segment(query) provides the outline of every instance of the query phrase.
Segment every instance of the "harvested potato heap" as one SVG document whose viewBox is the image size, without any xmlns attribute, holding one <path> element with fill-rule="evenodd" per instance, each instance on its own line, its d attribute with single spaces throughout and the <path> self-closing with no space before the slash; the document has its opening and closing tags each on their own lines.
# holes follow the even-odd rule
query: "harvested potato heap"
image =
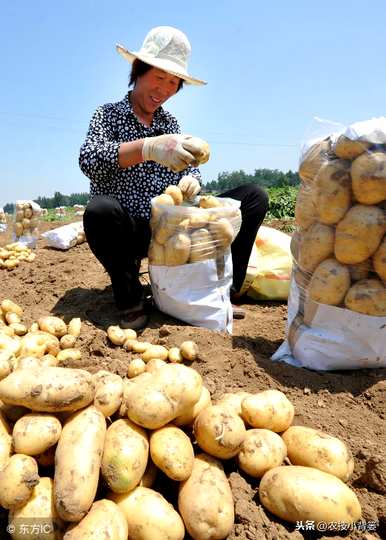
<svg viewBox="0 0 386 540">
<path fill-rule="evenodd" d="M 23 237 L 37 237 L 38 233 L 38 225 L 41 212 L 40 206 L 31 201 L 17 201 L 15 206 L 14 227 L 14 231 L 16 239 Z"/>
<path fill-rule="evenodd" d="M 36 254 L 32 252 L 31 248 L 28 247 L 21 243 L 15 242 L 0 248 L 0 269 L 12 270 L 17 267 L 20 263 L 24 261 L 28 262 L 32 262 L 36 259 Z"/>
<path fill-rule="evenodd" d="M 358 140 L 352 140 L 343 134 L 334 138 L 330 137 L 311 146 L 300 164 L 299 172 L 302 182 L 297 200 L 295 213 L 298 229 L 292 244 L 295 261 L 295 275 L 299 286 L 307 288 L 309 298 L 319 303 L 343 307 L 363 314 L 386 317 L 386 145 L 373 144 L 364 137 Z"/>
<path fill-rule="evenodd" d="M 346 484 L 353 472 L 354 463 L 349 449 L 340 439 L 308 427 L 292 426 L 295 411 L 293 405 L 283 393 L 277 390 L 268 390 L 252 393 L 241 391 L 224 394 L 214 404 L 199 372 L 181 362 L 195 360 L 199 353 L 197 345 L 190 340 L 171 348 L 140 341 L 133 331 L 110 327 L 107 333 L 111 342 L 141 356 L 140 360 L 145 368 L 136 374 L 129 369 L 129 379 L 106 371 L 99 371 L 93 375 L 84 370 L 30 362 L 39 360 L 46 347 L 54 360 L 59 338 L 79 336 L 80 320 L 74 319 L 67 325 L 57 317 L 44 317 L 36 323 L 42 330 L 35 329 L 21 337 L 12 333 L 23 313 L 21 307 L 6 299 L 1 304 L 0 344 L 3 352 L 20 361 L 11 372 L 1 374 L 0 386 L 0 506 L 9 511 L 10 532 L 12 539 L 33 538 L 37 528 L 48 538 L 55 540 L 105 539 L 118 540 L 139 539 L 182 540 L 187 532 L 194 540 L 225 539 L 231 532 L 235 518 L 233 496 L 221 461 L 231 461 L 248 475 L 261 479 L 259 493 L 261 503 L 276 516 L 291 522 L 303 521 L 353 523 L 361 518 L 361 507 L 355 494 Z M 162 483 L 155 484 L 158 469 L 175 483 L 178 499 L 175 508 L 162 494 Z M 24 342 L 27 335 L 49 336 L 45 342 Z"/>
<path fill-rule="evenodd" d="M 153 265 L 178 266 L 218 258 L 229 250 L 230 245 L 239 231 L 241 223 L 241 211 L 228 201 L 224 201 L 213 196 L 200 196 L 198 207 L 184 203 L 183 195 L 178 186 L 172 185 L 166 189 L 164 193 L 152 200 L 152 216 L 151 220 L 152 238 L 149 250 L 149 263 Z"/>
</svg>

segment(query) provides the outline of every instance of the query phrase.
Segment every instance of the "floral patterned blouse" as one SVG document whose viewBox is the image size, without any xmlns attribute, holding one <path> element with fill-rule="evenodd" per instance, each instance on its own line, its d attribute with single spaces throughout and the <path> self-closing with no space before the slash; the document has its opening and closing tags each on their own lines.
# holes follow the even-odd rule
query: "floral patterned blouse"
<svg viewBox="0 0 386 540">
<path fill-rule="evenodd" d="M 118 160 L 118 150 L 121 143 L 163 134 L 180 133 L 180 129 L 176 118 L 161 107 L 155 112 L 151 126 L 147 127 L 139 121 L 135 115 L 130 102 L 130 91 L 124 99 L 116 103 L 110 103 L 99 107 L 92 117 L 86 139 L 80 149 L 79 164 L 82 171 L 90 180 L 90 198 L 99 195 L 109 195 L 115 197 L 132 216 L 149 219 L 151 212 L 151 198 L 162 193 L 169 184 L 177 184 L 184 174 L 192 174 L 201 182 L 200 169 L 190 167 L 176 174 L 166 167 L 152 161 L 147 161 L 124 169 L 119 167 Z"/>
</svg>

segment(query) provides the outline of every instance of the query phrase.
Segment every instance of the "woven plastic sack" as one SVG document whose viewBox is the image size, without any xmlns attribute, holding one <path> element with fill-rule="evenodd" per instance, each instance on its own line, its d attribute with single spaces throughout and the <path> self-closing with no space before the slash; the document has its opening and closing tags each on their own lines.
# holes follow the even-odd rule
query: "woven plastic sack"
<svg viewBox="0 0 386 540">
<path fill-rule="evenodd" d="M 271 227 L 261 226 L 257 234 L 248 265 L 246 276 L 240 292 L 255 300 L 272 300 L 283 301 L 287 300 L 289 292 L 292 267 L 292 257 L 290 247 L 291 237 L 284 233 Z"/>
<path fill-rule="evenodd" d="M 363 368 L 386 366 L 386 342 L 383 329 L 386 325 L 386 213 L 386 119 L 382 118 L 359 122 L 305 146 L 300 162 L 299 172 L 302 182 L 296 202 L 296 221 L 298 228 L 292 239 L 291 247 L 294 263 L 288 310 L 287 342 L 274 354 L 273 359 L 285 360 L 294 364 L 322 370 Z"/>
<path fill-rule="evenodd" d="M 54 248 L 63 250 L 67 250 L 71 248 L 84 242 L 85 240 L 85 236 L 83 228 L 83 221 L 72 223 L 53 229 L 42 234 L 42 237 L 46 239 L 49 246 Z"/>
<path fill-rule="evenodd" d="M 240 202 L 229 199 L 224 199 L 209 196 L 197 198 L 198 206 L 159 204 L 159 198 L 152 199 L 152 216 L 151 220 L 152 238 L 149 250 L 149 269 L 154 299 L 160 310 L 195 326 L 201 326 L 216 330 L 232 332 L 232 307 L 230 301 L 230 290 L 233 274 L 230 247 L 240 228 L 241 223 Z"/>
</svg>

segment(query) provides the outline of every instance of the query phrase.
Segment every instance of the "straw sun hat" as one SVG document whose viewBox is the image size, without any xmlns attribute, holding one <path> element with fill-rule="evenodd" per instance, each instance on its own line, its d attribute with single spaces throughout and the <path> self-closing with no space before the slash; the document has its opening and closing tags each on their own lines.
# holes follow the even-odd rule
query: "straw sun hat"
<svg viewBox="0 0 386 540">
<path fill-rule="evenodd" d="M 191 47 L 188 39 L 183 32 L 175 28 L 167 26 L 161 26 L 152 29 L 146 36 L 141 48 L 138 52 L 131 52 L 121 45 L 117 44 L 116 49 L 125 59 L 131 63 L 136 59 L 181 78 L 189 84 L 198 85 L 206 84 L 206 82 L 195 78 L 188 74 L 187 69 L 187 61 L 191 51 Z"/>
</svg>

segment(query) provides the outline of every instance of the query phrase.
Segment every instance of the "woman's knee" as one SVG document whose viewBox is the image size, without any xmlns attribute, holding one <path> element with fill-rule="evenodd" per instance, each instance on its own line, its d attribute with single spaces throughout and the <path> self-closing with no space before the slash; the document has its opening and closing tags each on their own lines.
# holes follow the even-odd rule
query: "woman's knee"
<svg viewBox="0 0 386 540">
<path fill-rule="evenodd" d="M 88 204 L 85 210 L 84 217 L 84 221 L 104 220 L 105 222 L 116 213 L 120 206 L 119 202 L 115 199 L 108 196 L 99 195 L 92 198 Z"/>
<path fill-rule="evenodd" d="M 245 188 L 245 199 L 247 203 L 248 207 L 254 206 L 253 207 L 258 210 L 259 214 L 266 214 L 269 208 L 269 198 L 267 192 L 257 184 L 248 184 L 244 186 Z"/>
</svg>

